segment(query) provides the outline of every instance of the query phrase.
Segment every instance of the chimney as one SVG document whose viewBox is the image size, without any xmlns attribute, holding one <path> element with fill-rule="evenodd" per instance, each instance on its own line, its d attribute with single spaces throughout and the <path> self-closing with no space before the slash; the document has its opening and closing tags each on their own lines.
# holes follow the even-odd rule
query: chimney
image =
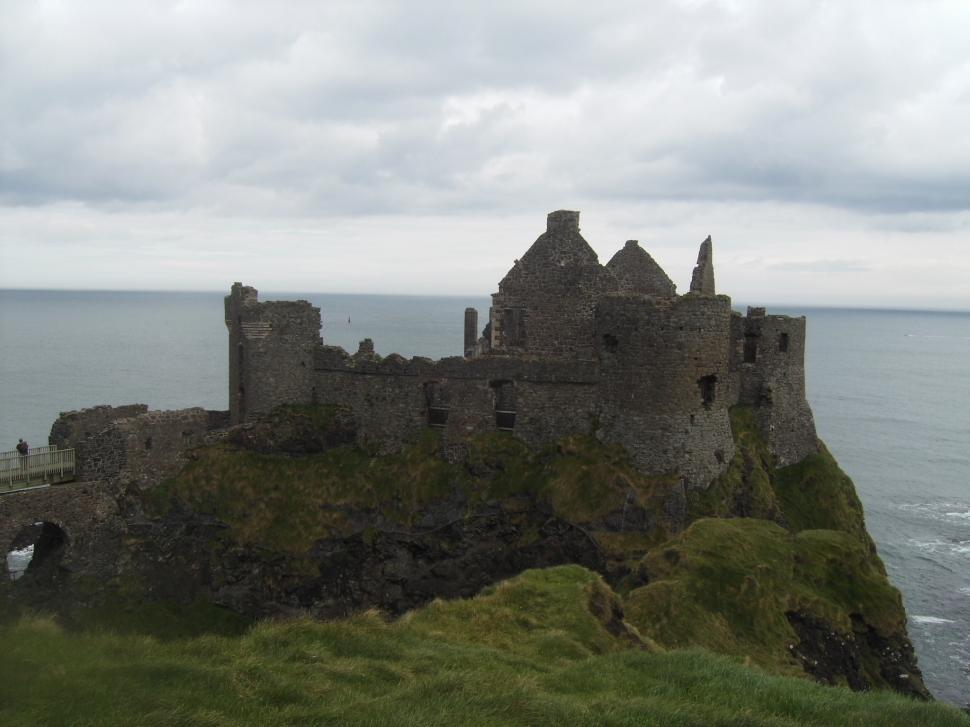
<svg viewBox="0 0 970 727">
<path fill-rule="evenodd" d="M 548 213 L 547 220 L 547 233 L 560 232 L 579 232 L 579 211 L 560 210 Z"/>
<path fill-rule="evenodd" d="M 466 307 L 464 314 L 464 356 L 467 358 L 473 357 L 478 338 L 478 310 L 472 307 Z"/>
</svg>

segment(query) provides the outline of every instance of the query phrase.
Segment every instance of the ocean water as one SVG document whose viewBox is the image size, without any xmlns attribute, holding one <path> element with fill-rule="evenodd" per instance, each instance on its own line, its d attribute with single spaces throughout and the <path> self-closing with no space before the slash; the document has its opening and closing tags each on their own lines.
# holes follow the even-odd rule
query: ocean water
<svg viewBox="0 0 970 727">
<path fill-rule="evenodd" d="M 769 312 L 808 316 L 807 376 L 809 397 L 820 435 L 855 482 L 866 511 L 867 523 L 894 584 L 902 591 L 910 621 L 908 625 L 928 686 L 938 698 L 961 705 L 970 704 L 970 314 L 863 310 L 769 308 Z M 36 445 L 44 443 L 58 412 L 93 405 L 142 402 L 159 409 L 193 406 L 227 409 L 227 335 L 223 321 L 222 294 L 37 291 L 0 291 L 0 450 L 13 449 L 19 436 Z M 471 305 L 486 315 L 488 298 L 462 298 L 261 293 L 261 300 L 305 298 L 322 308 L 324 341 L 354 350 L 360 338 L 371 337 L 379 353 L 437 357 L 461 354 L 464 307 Z"/>
</svg>

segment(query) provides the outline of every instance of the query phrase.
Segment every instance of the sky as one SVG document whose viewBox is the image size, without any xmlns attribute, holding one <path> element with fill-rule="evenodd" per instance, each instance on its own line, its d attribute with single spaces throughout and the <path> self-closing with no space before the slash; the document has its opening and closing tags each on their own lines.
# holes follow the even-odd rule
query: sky
<svg viewBox="0 0 970 727">
<path fill-rule="evenodd" d="M 580 209 L 582 232 L 604 262 L 629 239 L 638 239 L 684 292 L 702 239 L 711 234 L 719 292 L 752 303 L 970 309 L 970 2 L 909 0 L 544 2 L 514 1 L 138 2 L 0 0 L 0 288 L 226 290 L 234 280 L 272 291 L 486 295 L 543 230 L 548 211 Z"/>
</svg>

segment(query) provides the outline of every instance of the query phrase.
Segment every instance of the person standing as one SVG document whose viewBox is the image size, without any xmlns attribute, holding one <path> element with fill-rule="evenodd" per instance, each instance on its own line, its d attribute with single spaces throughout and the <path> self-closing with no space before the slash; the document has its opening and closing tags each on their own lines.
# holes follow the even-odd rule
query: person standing
<svg viewBox="0 0 970 727">
<path fill-rule="evenodd" d="M 22 439 L 19 439 L 16 448 L 17 451 L 20 456 L 20 462 L 19 462 L 21 469 L 26 469 L 27 465 L 26 459 L 29 452 L 29 444 Z M 28 476 L 28 482 L 29 480 L 29 474 Z"/>
</svg>

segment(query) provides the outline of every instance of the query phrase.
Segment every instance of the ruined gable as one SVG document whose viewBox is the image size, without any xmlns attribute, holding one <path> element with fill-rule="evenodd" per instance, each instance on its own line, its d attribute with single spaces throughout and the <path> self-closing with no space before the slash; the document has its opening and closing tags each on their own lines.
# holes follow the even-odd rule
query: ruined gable
<svg viewBox="0 0 970 727">
<path fill-rule="evenodd" d="M 715 295 L 715 284 L 712 251 L 712 241 L 709 235 L 700 245 L 696 266 L 693 271 L 690 292 L 705 295 Z"/>
<path fill-rule="evenodd" d="M 499 283 L 499 291 L 494 295 L 489 319 L 491 326 L 491 347 L 495 351 L 557 357 L 592 358 L 592 316 L 597 299 L 604 293 L 618 291 L 619 285 L 612 273 L 599 263 L 597 255 L 579 232 L 579 212 L 562 210 L 548 214 L 547 229 Z"/>
<path fill-rule="evenodd" d="M 621 292 L 658 297 L 673 297 L 676 293 L 676 286 L 650 254 L 640 247 L 637 240 L 628 240 L 623 247 L 611 258 L 606 267 L 611 271 L 618 281 Z"/>
</svg>

